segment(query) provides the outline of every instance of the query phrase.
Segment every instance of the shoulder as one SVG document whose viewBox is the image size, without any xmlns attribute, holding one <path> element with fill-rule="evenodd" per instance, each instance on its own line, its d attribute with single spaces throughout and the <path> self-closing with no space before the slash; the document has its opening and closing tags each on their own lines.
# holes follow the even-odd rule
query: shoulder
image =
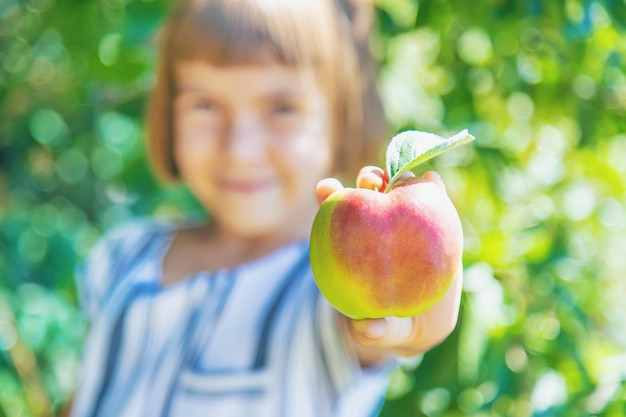
<svg viewBox="0 0 626 417">
<path fill-rule="evenodd" d="M 120 244 L 125 241 L 136 241 L 169 227 L 168 223 L 148 218 L 136 218 L 111 228 L 104 233 L 101 238 L 96 244 L 111 244 L 115 243 Z"/>
<path fill-rule="evenodd" d="M 86 262 L 89 265 L 97 266 L 101 269 L 105 269 L 111 273 L 116 271 L 110 270 L 113 267 L 118 270 L 128 266 L 127 263 L 133 261 L 145 248 L 148 244 L 168 229 L 167 225 L 151 220 L 141 218 L 124 223 L 109 230 L 96 242 L 91 250 Z M 107 268 L 103 268 L 103 263 L 106 263 Z"/>
<path fill-rule="evenodd" d="M 149 219 L 139 218 L 125 223 L 110 229 L 101 236 L 92 247 L 87 258 L 77 267 L 76 282 L 79 299 L 82 308 L 91 320 L 123 277 L 130 269 L 149 258 L 154 251 L 150 250 L 154 245 L 163 240 L 173 225 Z"/>
</svg>

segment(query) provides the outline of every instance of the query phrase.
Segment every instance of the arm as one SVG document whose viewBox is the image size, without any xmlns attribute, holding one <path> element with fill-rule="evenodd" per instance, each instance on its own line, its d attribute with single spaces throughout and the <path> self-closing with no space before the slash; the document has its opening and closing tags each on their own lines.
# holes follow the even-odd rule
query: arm
<svg viewBox="0 0 626 417">
<path fill-rule="evenodd" d="M 457 323 L 462 289 L 462 268 L 459 268 L 456 278 L 448 291 L 439 302 L 427 311 L 417 316 L 405 318 L 389 317 L 377 319 L 353 320 L 338 313 L 338 319 L 344 336 L 363 367 L 373 366 L 393 356 L 414 356 L 425 352 L 439 344 L 452 333 Z M 374 167 L 365 167 L 358 174 L 356 183 L 357 187 L 374 189 L 382 187 L 384 174 L 381 168 Z M 320 204 L 331 194 L 342 187 L 341 183 L 335 179 L 324 179 L 317 186 L 317 197 Z M 438 174 L 431 171 L 424 174 L 423 178 L 433 182 L 445 189 L 443 182 Z"/>
</svg>

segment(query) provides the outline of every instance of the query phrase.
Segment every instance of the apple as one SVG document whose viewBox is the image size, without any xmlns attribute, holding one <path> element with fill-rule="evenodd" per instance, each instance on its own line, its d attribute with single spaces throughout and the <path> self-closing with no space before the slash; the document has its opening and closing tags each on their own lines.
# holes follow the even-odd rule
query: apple
<svg viewBox="0 0 626 417">
<path fill-rule="evenodd" d="M 464 132 L 448 140 L 419 132 L 411 132 L 412 137 L 403 136 L 404 145 L 392 140 L 396 150 L 407 150 L 407 142 L 412 150 L 398 163 L 390 162 L 390 152 L 388 147 L 387 170 L 391 178 L 383 191 L 360 188 L 344 188 L 334 192 L 321 204 L 314 221 L 310 237 L 310 261 L 315 280 L 321 292 L 334 307 L 345 315 L 354 319 L 377 318 L 389 316 L 408 317 L 420 314 L 432 307 L 448 290 L 462 265 L 463 245 L 463 233 L 459 214 L 442 186 L 418 177 L 401 178 L 399 174 L 429 158 L 457 144 L 464 143 L 474 138 Z M 431 139 L 431 145 L 417 149 L 413 141 Z M 398 161 L 397 152 L 393 150 L 391 157 Z"/>
</svg>

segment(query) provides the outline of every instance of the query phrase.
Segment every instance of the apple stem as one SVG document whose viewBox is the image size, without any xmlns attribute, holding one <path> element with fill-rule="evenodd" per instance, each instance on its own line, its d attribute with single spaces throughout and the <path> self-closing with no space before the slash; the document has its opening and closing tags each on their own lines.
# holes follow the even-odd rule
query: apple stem
<svg viewBox="0 0 626 417">
<path fill-rule="evenodd" d="M 391 181 L 387 183 L 385 188 L 383 191 L 383 193 L 387 193 L 391 191 L 393 185 L 397 182 L 400 177 L 396 177 Z"/>
</svg>

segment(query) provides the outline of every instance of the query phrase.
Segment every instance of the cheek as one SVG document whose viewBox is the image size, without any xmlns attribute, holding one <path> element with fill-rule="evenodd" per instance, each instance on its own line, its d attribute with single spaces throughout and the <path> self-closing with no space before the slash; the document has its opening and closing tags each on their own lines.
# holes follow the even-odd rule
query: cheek
<svg viewBox="0 0 626 417">
<path fill-rule="evenodd" d="M 332 161 L 331 152 L 330 139 L 323 135 L 310 137 L 302 137 L 298 138 L 290 144 L 287 157 L 292 168 L 292 170 L 299 173 L 299 181 L 306 183 L 314 183 L 330 174 Z"/>
<path fill-rule="evenodd" d="M 302 134 L 296 135 L 289 140 L 288 150 L 294 162 L 301 170 L 305 170 L 313 174 L 320 176 L 327 176 L 330 172 L 332 160 L 332 142 L 329 129 L 328 124 L 324 118 L 320 117 L 316 123 L 312 123 Z"/>
<path fill-rule="evenodd" d="M 200 163 L 213 154 L 214 150 L 215 142 L 211 137 L 210 133 L 203 129 L 197 126 L 181 124 L 175 130 L 173 147 L 174 159 L 181 170 L 188 166 L 193 166 Z"/>
<path fill-rule="evenodd" d="M 296 138 L 290 145 L 290 151 L 293 156 L 299 160 L 304 160 L 315 159 L 322 160 L 328 158 L 330 147 L 329 145 L 330 141 L 325 136 L 319 135 L 313 135 L 309 136 L 303 136 Z"/>
<path fill-rule="evenodd" d="M 289 181 L 288 193 L 289 197 L 317 206 L 317 201 L 315 198 L 315 189 L 318 181 L 330 175 L 332 162 L 329 141 L 322 137 L 316 137 L 315 140 L 303 141 L 294 145 L 293 152 L 293 157 L 290 162 L 291 166 L 291 172 L 289 177 Z"/>
</svg>

